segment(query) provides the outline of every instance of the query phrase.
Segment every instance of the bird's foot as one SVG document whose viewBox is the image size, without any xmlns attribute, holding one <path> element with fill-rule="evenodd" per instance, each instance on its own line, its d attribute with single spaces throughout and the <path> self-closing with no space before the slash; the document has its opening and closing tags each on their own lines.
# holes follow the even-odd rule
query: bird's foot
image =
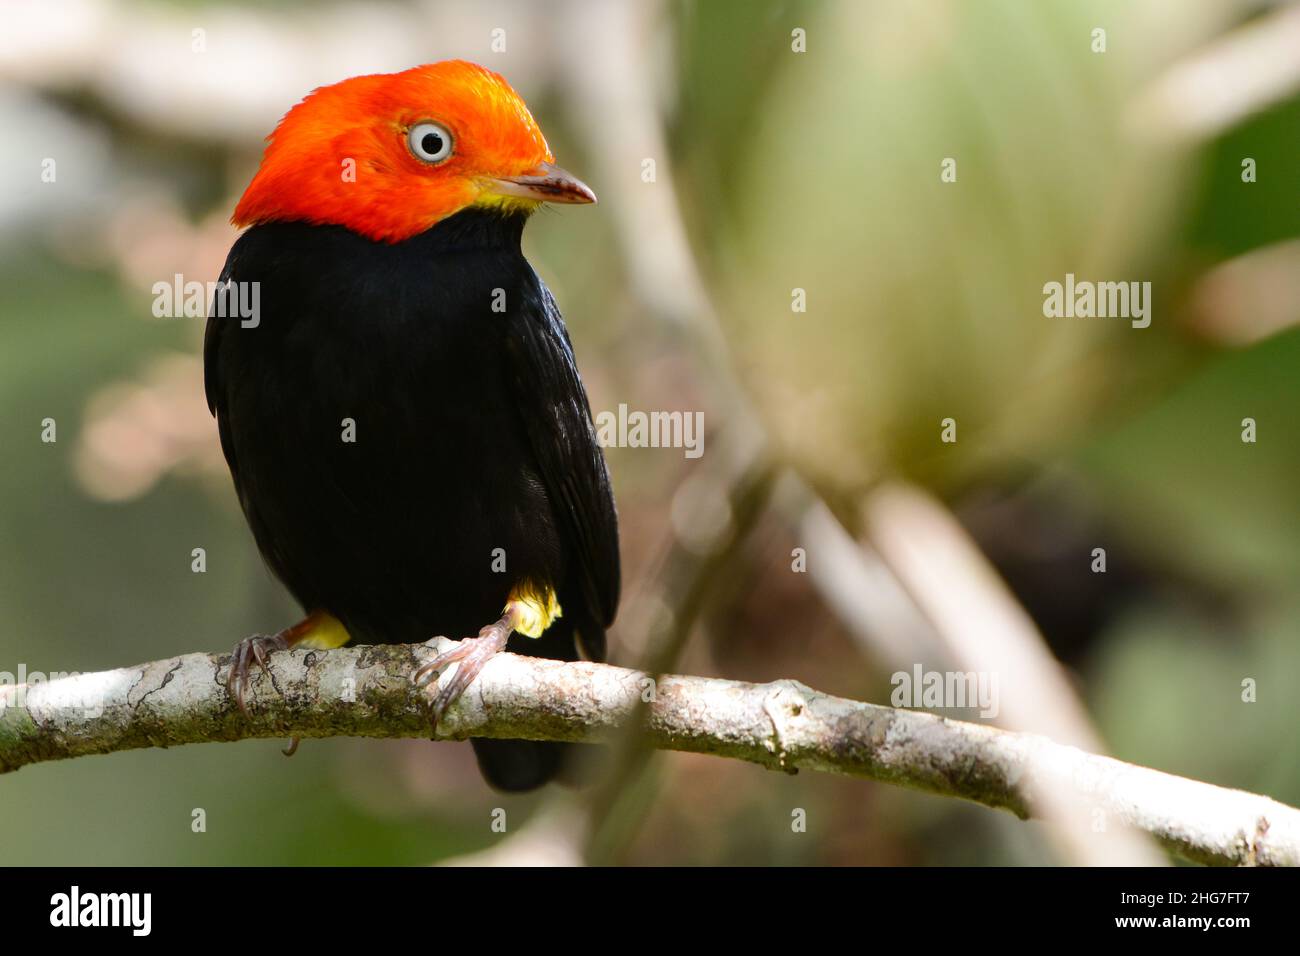
<svg viewBox="0 0 1300 956">
<path fill-rule="evenodd" d="M 323 610 L 314 610 L 301 621 L 270 636 L 256 635 L 240 642 L 234 648 L 227 687 L 245 717 L 251 716 L 245 700 L 252 667 L 255 662 L 269 678 L 270 672 L 267 661 L 270 653 L 296 647 L 308 647 L 316 649 L 330 649 L 344 646 L 351 638 L 339 620 Z"/>
<path fill-rule="evenodd" d="M 418 686 L 429 684 L 435 676 L 453 664 L 458 665 L 453 677 L 439 685 L 434 683 L 426 691 L 429 701 L 431 733 L 436 733 L 437 726 L 449 706 L 454 703 L 474 680 L 487 662 L 505 648 L 517 622 L 517 614 L 510 608 L 502 619 L 481 629 L 478 636 L 460 640 L 456 646 L 419 667 L 412 675 L 412 681 Z"/>
<path fill-rule="evenodd" d="M 227 689 L 246 718 L 251 716 L 246 703 L 246 695 L 252 667 L 255 662 L 269 678 L 270 673 L 267 661 L 270 653 L 288 649 L 291 644 L 284 631 L 273 635 L 255 635 L 239 642 L 234 648 L 227 683 Z"/>
</svg>

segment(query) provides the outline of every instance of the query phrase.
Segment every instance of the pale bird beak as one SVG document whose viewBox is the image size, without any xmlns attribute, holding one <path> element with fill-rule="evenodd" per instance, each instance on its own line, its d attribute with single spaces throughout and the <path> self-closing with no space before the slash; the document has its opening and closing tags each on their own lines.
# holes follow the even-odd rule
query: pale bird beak
<svg viewBox="0 0 1300 956">
<path fill-rule="evenodd" d="M 597 199 L 593 191 L 574 175 L 561 168 L 550 163 L 542 163 L 521 176 L 488 179 L 488 191 L 494 194 L 554 203 L 579 204 L 596 203 Z"/>
</svg>

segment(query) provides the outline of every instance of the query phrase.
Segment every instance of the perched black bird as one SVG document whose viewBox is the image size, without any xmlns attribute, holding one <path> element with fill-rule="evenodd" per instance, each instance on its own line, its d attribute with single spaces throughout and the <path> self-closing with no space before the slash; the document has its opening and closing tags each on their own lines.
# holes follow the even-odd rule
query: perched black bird
<svg viewBox="0 0 1300 956">
<path fill-rule="evenodd" d="M 419 682 L 457 662 L 457 671 L 430 700 L 434 722 L 498 650 L 562 659 L 601 659 L 620 593 L 617 521 L 610 484 L 570 342 L 554 299 L 520 252 L 526 216 L 543 201 L 593 202 L 591 190 L 557 167 L 527 108 L 501 77 L 468 63 L 447 62 L 388 76 L 359 77 L 317 91 L 289 112 L 273 134 L 260 170 L 236 210 L 235 222 L 250 226 L 231 249 L 221 281 L 258 284 L 258 311 L 252 319 L 209 317 L 204 349 L 206 390 L 242 507 L 265 561 L 307 612 L 306 620 L 271 637 L 252 637 L 235 648 L 230 687 L 243 708 L 249 668 L 274 650 L 295 645 L 330 647 L 348 643 L 416 643 L 439 635 L 471 637 L 414 675 Z M 481 769 L 491 785 L 511 791 L 537 787 L 558 772 L 564 745 L 530 741 L 474 740 Z"/>
</svg>

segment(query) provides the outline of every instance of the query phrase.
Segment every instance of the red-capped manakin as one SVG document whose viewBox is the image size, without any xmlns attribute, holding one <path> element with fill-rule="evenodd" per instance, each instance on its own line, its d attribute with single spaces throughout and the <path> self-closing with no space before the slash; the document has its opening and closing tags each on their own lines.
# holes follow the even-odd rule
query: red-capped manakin
<svg viewBox="0 0 1300 956">
<path fill-rule="evenodd" d="M 412 675 L 421 684 L 456 662 L 458 671 L 429 700 L 434 723 L 500 649 L 563 660 L 600 659 L 618 601 L 620 573 L 615 503 L 572 348 L 555 300 L 520 252 L 523 224 L 542 202 L 595 203 L 590 188 L 558 166 L 528 108 L 501 76 L 466 61 L 446 61 L 388 75 L 361 76 L 318 89 L 289 111 L 270 136 L 262 163 L 234 212 L 234 224 L 248 227 L 230 250 L 221 281 L 260 284 L 256 322 L 210 315 L 205 338 L 205 386 L 241 506 L 265 561 L 307 612 L 303 621 L 272 636 L 250 638 L 236 646 L 228 685 L 243 709 L 250 668 L 286 647 L 425 642 L 435 635 L 473 635 Z M 513 791 L 539 786 L 559 770 L 564 745 L 532 741 L 474 740 L 480 767 L 491 785 Z"/>
</svg>

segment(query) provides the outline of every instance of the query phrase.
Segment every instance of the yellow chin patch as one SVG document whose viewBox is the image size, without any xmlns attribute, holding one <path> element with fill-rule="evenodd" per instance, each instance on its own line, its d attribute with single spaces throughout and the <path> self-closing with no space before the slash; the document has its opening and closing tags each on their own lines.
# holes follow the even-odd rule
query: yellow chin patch
<svg viewBox="0 0 1300 956">
<path fill-rule="evenodd" d="M 534 587 L 526 585 L 512 591 L 504 613 L 508 613 L 513 609 L 517 619 L 515 626 L 516 631 L 530 638 L 539 638 L 553 622 L 563 614 L 555 592 L 551 587 L 540 592 Z"/>
<path fill-rule="evenodd" d="M 485 189 L 480 191 L 471 205 L 476 208 L 491 209 L 506 213 L 518 213 L 531 214 L 542 205 L 542 201 L 522 197 L 496 194 Z"/>
</svg>

